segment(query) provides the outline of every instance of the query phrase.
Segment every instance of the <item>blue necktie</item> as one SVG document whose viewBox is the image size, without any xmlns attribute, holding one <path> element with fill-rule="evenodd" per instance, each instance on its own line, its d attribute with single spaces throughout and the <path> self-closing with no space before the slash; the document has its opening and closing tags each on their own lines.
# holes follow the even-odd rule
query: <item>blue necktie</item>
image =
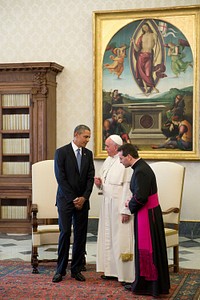
<svg viewBox="0 0 200 300">
<path fill-rule="evenodd" d="M 80 173 L 81 165 L 81 156 L 80 149 L 77 149 L 77 160 L 79 171 Z"/>
</svg>

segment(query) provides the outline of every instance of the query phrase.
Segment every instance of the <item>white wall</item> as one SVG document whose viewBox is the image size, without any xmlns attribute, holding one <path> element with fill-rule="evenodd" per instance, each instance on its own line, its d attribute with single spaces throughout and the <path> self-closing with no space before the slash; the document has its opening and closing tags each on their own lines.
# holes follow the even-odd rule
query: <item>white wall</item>
<svg viewBox="0 0 200 300">
<path fill-rule="evenodd" d="M 65 0 L 0 0 L 0 39 L 1 43 L 0 54 L 0 62 L 20 62 L 43 61 L 50 61 L 58 63 L 64 66 L 64 70 L 57 78 L 58 85 L 57 94 L 57 145 L 58 147 L 71 141 L 74 127 L 80 123 L 85 123 L 93 129 L 93 83 L 92 20 L 92 12 L 100 10 L 110 10 L 173 6 L 196 5 L 200 4 L 200 0 L 150 0 L 152 1 L 140 0 Z M 183 199 L 182 220 L 200 220 L 200 202 L 199 200 L 200 188 L 199 180 L 200 176 L 200 162 L 185 162 L 179 162 L 186 167 L 186 178 Z M 91 200 L 91 216 L 98 216 L 100 204 L 100 196 L 97 195 L 97 190 L 94 188 Z M 103 161 L 95 161 L 97 173 Z M 93 136 L 87 147 L 93 150 Z M 169 197 L 172 192 L 169 186 Z"/>
</svg>

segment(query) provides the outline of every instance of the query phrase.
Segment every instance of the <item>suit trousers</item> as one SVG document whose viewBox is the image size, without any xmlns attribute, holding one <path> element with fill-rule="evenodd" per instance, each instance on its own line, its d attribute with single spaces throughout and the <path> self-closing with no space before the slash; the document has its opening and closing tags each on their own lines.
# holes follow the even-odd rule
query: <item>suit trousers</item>
<svg viewBox="0 0 200 300">
<path fill-rule="evenodd" d="M 59 238 L 58 250 L 58 254 L 57 273 L 64 274 L 66 270 L 68 263 L 69 255 L 70 241 L 72 222 L 73 224 L 73 234 L 74 238 L 72 250 L 71 273 L 75 274 L 81 271 L 82 263 L 82 259 L 85 253 L 85 248 L 87 235 L 88 219 L 88 207 L 84 204 L 82 209 L 80 210 L 75 209 L 74 207 L 65 209 L 58 208 L 59 222 L 60 233 Z"/>
</svg>

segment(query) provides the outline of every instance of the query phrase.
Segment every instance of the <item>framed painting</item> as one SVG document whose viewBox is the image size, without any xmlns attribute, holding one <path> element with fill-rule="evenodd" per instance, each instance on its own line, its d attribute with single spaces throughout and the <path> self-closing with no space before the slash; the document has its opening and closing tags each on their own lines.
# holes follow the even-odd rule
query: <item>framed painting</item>
<svg viewBox="0 0 200 300">
<path fill-rule="evenodd" d="M 141 157 L 152 160 L 158 159 L 183 160 L 199 160 L 199 118 L 200 56 L 200 6 L 187 6 L 182 7 L 175 7 L 155 9 L 116 11 L 101 11 L 93 12 L 94 86 L 94 102 L 95 159 L 103 159 L 107 157 L 105 149 L 105 140 L 112 134 L 119 134 L 125 143 L 131 143 L 137 146 Z"/>
</svg>

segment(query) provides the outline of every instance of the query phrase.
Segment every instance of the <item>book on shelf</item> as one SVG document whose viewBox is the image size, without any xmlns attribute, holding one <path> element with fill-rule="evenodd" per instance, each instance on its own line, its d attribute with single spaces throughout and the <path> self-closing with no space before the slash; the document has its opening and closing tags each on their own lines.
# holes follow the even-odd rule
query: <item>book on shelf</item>
<svg viewBox="0 0 200 300">
<path fill-rule="evenodd" d="M 29 138 L 4 138 L 3 141 L 3 154 L 29 154 L 30 152 L 30 142 Z"/>
<path fill-rule="evenodd" d="M 2 204 L 1 209 L 1 219 L 7 219 L 8 217 L 8 213 L 7 206 L 3 206 Z"/>
<path fill-rule="evenodd" d="M 4 114 L 3 117 L 3 130 L 29 130 L 30 128 L 30 124 L 29 126 L 30 119 L 29 114 Z"/>
<path fill-rule="evenodd" d="M 5 94 L 3 95 L 2 96 L 2 106 L 9 107 L 24 106 L 26 107 L 30 106 L 30 95 L 28 94 Z"/>
<path fill-rule="evenodd" d="M 1 219 L 26 219 L 27 217 L 27 206 L 22 206 L 8 205 L 5 205 L 1 206 Z"/>
<path fill-rule="evenodd" d="M 30 173 L 30 163 L 28 162 L 3 162 L 3 174 L 6 175 L 15 175 L 13 174 L 25 175 Z"/>
</svg>

